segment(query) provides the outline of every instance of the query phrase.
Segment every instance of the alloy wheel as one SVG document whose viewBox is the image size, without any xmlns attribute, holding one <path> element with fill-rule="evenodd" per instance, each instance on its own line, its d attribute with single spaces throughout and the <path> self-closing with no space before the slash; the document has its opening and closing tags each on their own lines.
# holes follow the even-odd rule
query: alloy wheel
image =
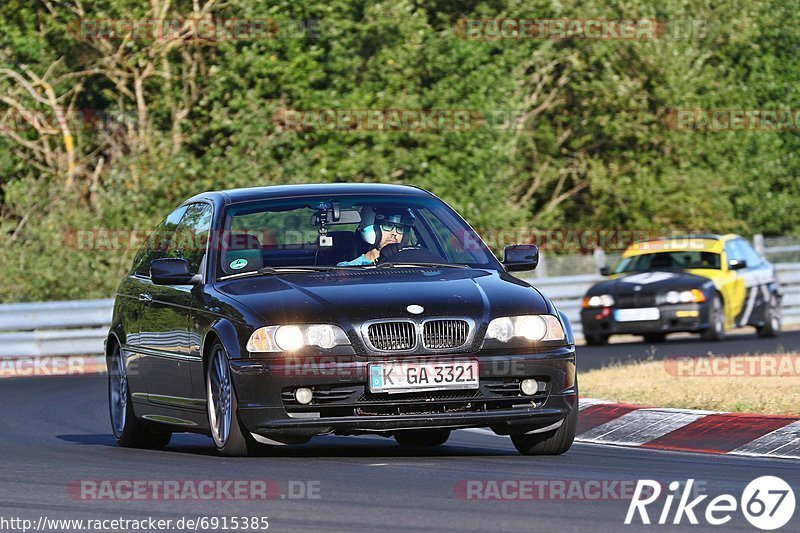
<svg viewBox="0 0 800 533">
<path fill-rule="evenodd" d="M 109 404 L 112 423 L 112 427 L 116 436 L 119 437 L 125 429 L 128 397 L 128 389 L 127 378 L 124 359 L 120 347 L 116 345 L 111 360 L 111 366 L 109 374 Z"/>
<path fill-rule="evenodd" d="M 231 398 L 232 392 L 231 381 L 227 358 L 225 351 L 218 347 L 214 352 L 209 363 L 208 371 L 207 390 L 209 417 L 212 435 L 218 447 L 225 446 L 230 433 L 232 415 L 231 408 Z"/>
</svg>

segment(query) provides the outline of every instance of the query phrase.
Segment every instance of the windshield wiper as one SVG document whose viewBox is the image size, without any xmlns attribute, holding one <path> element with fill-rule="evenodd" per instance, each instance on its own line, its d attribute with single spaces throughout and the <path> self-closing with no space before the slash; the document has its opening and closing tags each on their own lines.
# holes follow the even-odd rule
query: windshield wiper
<svg viewBox="0 0 800 533">
<path fill-rule="evenodd" d="M 239 278 L 258 275 L 262 276 L 267 275 L 274 275 L 290 273 L 316 272 L 338 270 L 345 268 L 346 267 L 326 266 L 285 266 L 283 267 L 263 267 L 257 270 L 234 274 L 226 276 L 220 277 L 219 280 L 222 281 Z"/>
<path fill-rule="evenodd" d="M 411 266 L 413 267 L 436 268 L 453 268 L 466 269 L 471 268 L 467 265 L 459 264 L 431 263 L 413 262 L 398 262 L 396 263 L 388 262 L 386 263 L 382 263 L 376 266 L 376 268 L 398 268 Z"/>
</svg>

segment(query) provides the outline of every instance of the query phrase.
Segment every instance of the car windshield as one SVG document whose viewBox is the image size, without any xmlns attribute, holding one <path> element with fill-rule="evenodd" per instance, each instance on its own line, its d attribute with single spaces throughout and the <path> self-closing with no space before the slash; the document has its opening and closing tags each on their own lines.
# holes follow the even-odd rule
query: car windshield
<svg viewBox="0 0 800 533">
<path fill-rule="evenodd" d="M 219 238 L 218 278 L 255 271 L 273 272 L 277 269 L 304 271 L 334 267 L 345 268 L 371 266 L 374 262 L 358 261 L 375 245 L 369 232 L 393 236 L 396 250 L 403 249 L 388 260 L 388 264 L 431 264 L 500 269 L 498 261 L 478 236 L 456 213 L 440 200 L 432 197 L 389 195 L 335 195 L 322 197 L 309 197 L 245 202 L 228 206 L 224 215 L 223 229 Z"/>
<path fill-rule="evenodd" d="M 644 254 L 623 258 L 614 270 L 615 274 L 667 269 L 720 269 L 720 255 L 714 252 L 696 251 L 670 251 Z"/>
</svg>

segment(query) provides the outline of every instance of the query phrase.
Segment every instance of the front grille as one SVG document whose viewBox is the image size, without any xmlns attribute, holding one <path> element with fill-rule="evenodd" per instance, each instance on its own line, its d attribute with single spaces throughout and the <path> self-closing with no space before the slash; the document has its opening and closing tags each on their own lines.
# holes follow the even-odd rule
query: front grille
<svg viewBox="0 0 800 533">
<path fill-rule="evenodd" d="M 395 321 L 391 322 L 381 322 L 370 324 L 368 328 L 368 338 L 370 343 L 375 349 L 383 351 L 402 351 L 413 350 L 416 346 L 416 327 L 414 323 L 401 321 Z"/>
<path fill-rule="evenodd" d="M 617 297 L 616 306 L 620 308 L 635 308 L 652 306 L 656 305 L 656 296 L 653 294 L 635 294 L 631 295 L 625 295 Z"/>
<path fill-rule="evenodd" d="M 432 320 L 425 322 L 423 329 L 423 344 L 426 349 L 443 349 L 456 348 L 464 345 L 467 341 L 469 330 L 469 324 L 464 320 L 443 319 L 441 320 Z"/>
</svg>

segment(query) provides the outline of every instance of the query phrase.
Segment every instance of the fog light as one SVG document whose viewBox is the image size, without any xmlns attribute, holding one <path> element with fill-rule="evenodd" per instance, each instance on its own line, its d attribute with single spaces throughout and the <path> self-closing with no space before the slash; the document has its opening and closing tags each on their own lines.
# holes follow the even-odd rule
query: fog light
<svg viewBox="0 0 800 533">
<path fill-rule="evenodd" d="M 299 404 L 306 405 L 310 404 L 312 400 L 313 396 L 313 392 L 308 388 L 297 388 L 294 394 L 296 400 Z"/>
<path fill-rule="evenodd" d="M 523 394 L 530 396 L 534 395 L 538 390 L 538 382 L 534 379 L 526 379 L 521 382 L 520 388 Z"/>
</svg>

